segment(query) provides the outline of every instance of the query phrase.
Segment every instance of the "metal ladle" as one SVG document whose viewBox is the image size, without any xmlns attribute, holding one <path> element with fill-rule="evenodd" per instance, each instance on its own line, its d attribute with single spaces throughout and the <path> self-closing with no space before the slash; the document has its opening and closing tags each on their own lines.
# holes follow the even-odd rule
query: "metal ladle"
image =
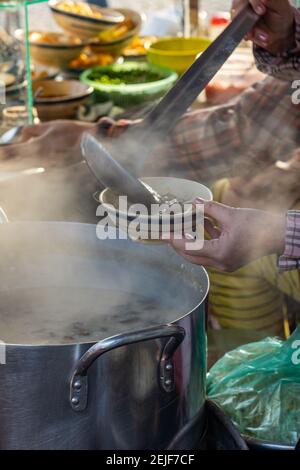
<svg viewBox="0 0 300 470">
<path fill-rule="evenodd" d="M 133 160 L 137 162 L 137 152 L 140 152 L 140 147 L 136 142 L 143 142 L 144 159 L 152 149 L 153 139 L 160 140 L 166 136 L 193 102 L 199 94 L 216 74 L 242 40 L 246 33 L 251 30 L 258 20 L 258 16 L 251 7 L 247 5 L 239 13 L 225 30 L 192 65 L 181 77 L 174 86 L 150 112 L 138 129 L 128 130 L 127 135 L 129 140 L 125 141 L 122 150 L 126 157 L 124 161 L 128 162 Z M 150 188 L 148 188 L 120 165 L 96 139 L 89 135 L 85 135 L 82 141 L 82 152 L 92 172 L 102 184 L 120 195 L 127 195 L 132 203 L 142 203 L 149 207 L 152 204 L 162 202 L 163 198 Z"/>
<path fill-rule="evenodd" d="M 109 153 L 94 137 L 87 133 L 82 136 L 81 147 L 83 155 L 91 171 L 100 183 L 109 188 L 117 195 L 128 196 L 130 203 L 143 204 L 149 207 L 153 204 L 157 204 L 161 202 L 162 198 L 158 193 L 147 185 L 144 184 L 121 166 L 120 163 L 113 159 Z"/>
<path fill-rule="evenodd" d="M 18 137 L 22 130 L 24 126 L 17 126 L 15 127 L 14 127 L 5 132 L 1 137 L 0 135 L 0 146 L 12 144 L 16 138 L 17 137 Z"/>
</svg>

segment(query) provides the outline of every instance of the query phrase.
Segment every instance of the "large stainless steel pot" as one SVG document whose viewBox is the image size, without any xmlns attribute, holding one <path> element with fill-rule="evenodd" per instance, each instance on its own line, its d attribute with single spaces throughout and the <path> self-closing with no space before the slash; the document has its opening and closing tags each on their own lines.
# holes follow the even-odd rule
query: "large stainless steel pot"
<svg viewBox="0 0 300 470">
<path fill-rule="evenodd" d="M 96 227 L 92 225 L 65 223 L 13 223 L 0 226 L 0 339 L 6 342 L 6 364 L 0 364 L 0 449 L 165 449 L 180 430 L 204 410 L 206 363 L 205 302 L 208 291 L 208 278 L 204 269 L 188 264 L 167 246 L 147 246 L 124 240 L 99 241 L 96 236 Z M 79 308 L 80 320 L 76 308 L 76 301 L 69 297 L 77 316 L 74 320 L 78 330 L 71 329 L 69 337 L 62 330 L 63 340 L 58 341 L 51 329 L 51 301 L 62 310 L 55 313 L 58 325 L 61 320 L 64 329 L 64 313 L 69 307 L 65 297 L 60 303 L 61 287 L 76 295 L 83 287 L 99 293 L 90 305 Z M 123 317 L 102 331 L 101 327 L 103 312 L 101 306 L 105 289 L 112 291 L 112 300 L 123 291 L 127 303 L 121 304 Z M 23 293 L 33 288 L 35 292 L 42 292 L 51 287 L 52 297 L 43 299 L 49 306 L 48 313 L 39 310 L 33 325 L 30 321 L 30 303 Z M 130 305 L 138 292 L 155 305 L 152 316 L 142 310 L 133 313 Z M 99 309 L 98 330 L 94 332 L 89 323 L 89 309 Z M 6 325 L 14 325 L 11 332 Z M 23 331 L 18 331 L 19 321 Z M 10 300 L 7 308 L 7 295 Z"/>
</svg>

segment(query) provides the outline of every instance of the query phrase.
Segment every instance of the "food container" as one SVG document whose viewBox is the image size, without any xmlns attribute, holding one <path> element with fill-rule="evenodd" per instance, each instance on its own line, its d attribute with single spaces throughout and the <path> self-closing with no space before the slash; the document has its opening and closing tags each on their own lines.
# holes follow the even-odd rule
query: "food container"
<svg viewBox="0 0 300 470">
<path fill-rule="evenodd" d="M 92 450 L 103 449 L 123 450 L 154 449 L 166 449 L 180 430 L 197 417 L 199 423 L 184 444 L 188 450 L 205 428 L 205 388 L 206 366 L 205 303 L 209 286 L 208 276 L 203 268 L 188 263 L 167 246 L 148 246 L 127 240 L 97 239 L 97 226 L 71 223 L 19 223 L 3 224 L 0 231 L 1 263 L 0 267 L 1 317 L 7 320 L 1 325 L 0 362 L 0 446 L 1 450 L 74 449 Z"/>
<path fill-rule="evenodd" d="M 93 68 L 86 71 L 80 77 L 82 82 L 93 87 L 101 98 L 111 100 L 118 106 L 125 107 L 137 105 L 157 99 L 161 97 L 170 89 L 177 79 L 177 74 L 168 69 L 152 65 L 147 63 L 135 62 L 130 61 L 122 64 L 114 64 L 110 66 Z M 112 76 L 121 78 L 126 76 L 130 78 L 131 73 L 135 75 L 140 74 L 144 78 L 145 74 L 152 75 L 156 75 L 157 79 L 151 79 L 153 81 L 130 84 L 121 83 L 119 84 L 101 83 L 96 77 L 97 76 L 106 78 Z M 138 77 L 135 77 L 135 81 L 138 81 Z"/>
<path fill-rule="evenodd" d="M 28 115 L 28 111 L 26 106 L 9 106 L 4 108 L 2 112 L 1 129 L 0 134 L 3 135 L 8 131 L 15 128 L 26 126 L 32 117 L 34 124 L 38 124 L 40 121 L 37 112 L 36 108 L 32 108 L 31 116 Z"/>
<path fill-rule="evenodd" d="M 180 74 L 184 73 L 193 63 L 198 55 L 206 49 L 212 42 L 206 38 L 166 38 L 153 43 L 148 50 L 148 59 L 152 64 L 167 67 Z"/>
<path fill-rule="evenodd" d="M 25 2 L 21 2 L 17 0 L 0 1 L 0 41 L 1 45 L 0 50 L 0 114 L 7 108 L 17 105 L 25 109 L 22 112 L 22 124 L 28 124 L 33 121 L 32 104 L 30 94 L 30 83 L 31 77 L 29 63 L 29 48 L 27 44 L 24 48 L 17 40 L 14 35 L 16 29 L 22 27 L 26 31 L 28 20 L 28 13 L 30 6 Z M 0 135 L 7 130 L 4 123 L 3 129 L 0 122 Z M 29 84 L 28 88 L 25 84 Z"/>
<path fill-rule="evenodd" d="M 29 40 L 32 63 L 40 64 L 51 67 L 64 68 L 74 59 L 78 57 L 87 44 L 87 42 L 77 37 L 68 36 L 63 33 L 40 31 L 29 31 Z M 23 44 L 25 43 L 25 35 L 23 30 L 17 30 L 15 34 L 16 38 Z"/>
<path fill-rule="evenodd" d="M 179 200 L 187 203 L 184 209 L 178 207 L 178 212 L 174 211 L 170 218 L 170 232 L 176 230 L 183 234 L 195 232 L 201 236 L 202 227 L 195 227 L 196 216 L 195 207 L 193 203 L 197 196 L 205 200 L 210 201 L 213 197 L 211 191 L 203 185 L 197 182 L 183 179 L 167 177 L 145 177 L 140 180 L 155 190 L 162 196 L 168 194 Z M 116 196 L 111 190 L 107 188 L 99 195 L 99 201 L 107 213 L 110 223 L 126 233 L 135 241 L 140 241 L 150 243 L 163 243 L 162 238 L 164 220 L 155 213 L 148 215 L 141 214 L 138 218 L 139 224 L 139 234 L 131 230 L 130 226 L 131 222 L 137 220 L 137 215 L 129 209 L 121 210 L 118 206 Z M 168 233 L 165 233 L 164 240 L 168 238 Z M 137 229 L 134 223 L 133 230 Z M 200 222 L 203 222 L 203 217 Z M 164 228 L 169 228 L 169 225 Z"/>
<path fill-rule="evenodd" d="M 85 104 L 93 93 L 93 89 L 92 87 L 79 82 L 76 80 L 35 80 L 32 86 L 35 106 L 39 117 L 42 121 L 48 121 L 56 119 L 70 119 L 75 118 L 79 107 Z"/>
<path fill-rule="evenodd" d="M 117 25 L 124 20 L 124 16 L 120 11 L 107 8 L 101 8 L 95 5 L 91 5 L 84 2 L 75 2 L 68 0 L 50 0 L 49 5 L 54 18 L 57 23 L 62 29 L 71 34 L 85 39 L 96 36 L 99 32 L 112 29 Z"/>
<path fill-rule="evenodd" d="M 132 10 L 126 9 L 119 9 L 126 19 L 125 28 L 120 26 L 120 30 L 115 30 L 115 32 L 109 32 L 106 34 L 99 35 L 91 40 L 90 47 L 93 52 L 97 54 L 102 53 L 112 55 L 115 59 L 121 56 L 123 51 L 132 41 L 139 34 L 142 24 L 142 18 L 140 14 Z"/>
</svg>

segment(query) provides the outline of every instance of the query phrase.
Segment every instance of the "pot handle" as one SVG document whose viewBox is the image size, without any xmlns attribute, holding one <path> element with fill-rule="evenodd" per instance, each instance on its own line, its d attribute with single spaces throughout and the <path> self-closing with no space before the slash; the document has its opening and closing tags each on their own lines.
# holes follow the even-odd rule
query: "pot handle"
<svg viewBox="0 0 300 470">
<path fill-rule="evenodd" d="M 160 359 L 159 368 L 159 379 L 162 389 L 166 392 L 171 392 L 174 388 L 174 374 L 173 355 L 176 350 L 183 340 L 185 336 L 185 330 L 181 327 L 174 325 L 164 325 L 157 327 L 153 327 L 138 331 L 117 335 L 103 340 L 92 346 L 78 361 L 72 374 L 70 385 L 70 402 L 71 406 L 74 411 L 81 411 L 85 409 L 87 405 L 88 393 L 88 382 L 87 373 L 89 368 L 99 357 L 108 352 L 117 348 L 133 344 L 144 341 L 165 338 L 169 338 L 169 340 L 165 345 Z"/>
</svg>

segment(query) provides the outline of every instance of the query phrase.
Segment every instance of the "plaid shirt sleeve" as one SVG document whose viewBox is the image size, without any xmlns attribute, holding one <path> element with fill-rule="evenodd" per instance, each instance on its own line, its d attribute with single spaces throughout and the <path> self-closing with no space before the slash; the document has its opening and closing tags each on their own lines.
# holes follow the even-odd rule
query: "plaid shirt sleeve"
<svg viewBox="0 0 300 470">
<path fill-rule="evenodd" d="M 287 223 L 285 245 L 285 250 L 283 254 L 279 259 L 278 266 L 280 271 L 285 271 L 289 270 L 300 269 L 300 211 L 289 211 L 287 214 Z"/>
<path fill-rule="evenodd" d="M 257 64 L 257 68 L 261 71 L 279 79 L 291 81 L 299 79 L 300 71 L 300 9 L 294 8 L 295 16 L 295 47 L 292 49 L 282 54 L 274 55 L 270 53 L 262 48 L 255 45 L 254 48 L 254 53 Z"/>
</svg>

